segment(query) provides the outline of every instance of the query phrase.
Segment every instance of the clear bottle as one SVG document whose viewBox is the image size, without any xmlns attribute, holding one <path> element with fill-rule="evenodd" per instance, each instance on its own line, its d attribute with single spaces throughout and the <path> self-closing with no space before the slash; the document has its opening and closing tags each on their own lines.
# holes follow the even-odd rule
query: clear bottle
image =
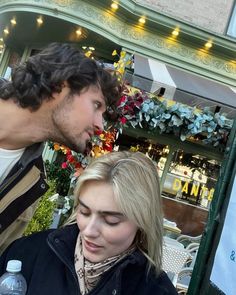
<svg viewBox="0 0 236 295">
<path fill-rule="evenodd" d="M 7 264 L 6 271 L 0 278 L 0 295 L 25 295 L 27 290 L 27 284 L 25 279 L 21 273 L 22 262 L 18 260 L 9 260 Z"/>
</svg>

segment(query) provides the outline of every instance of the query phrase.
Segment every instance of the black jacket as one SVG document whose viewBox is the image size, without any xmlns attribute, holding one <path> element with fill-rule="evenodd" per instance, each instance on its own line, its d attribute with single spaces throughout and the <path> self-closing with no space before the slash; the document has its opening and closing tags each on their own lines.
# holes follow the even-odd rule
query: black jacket
<svg viewBox="0 0 236 295">
<path fill-rule="evenodd" d="M 22 272 L 26 279 L 28 286 L 27 295 L 78 295 L 80 294 L 78 281 L 74 266 L 74 252 L 78 231 L 77 225 L 72 225 L 56 230 L 46 231 L 31 235 L 30 237 L 24 237 L 14 242 L 3 254 L 0 259 L 0 276 L 5 272 L 7 261 L 11 259 L 17 259 L 22 260 L 23 264 Z M 178 294 L 164 271 L 156 278 L 152 270 L 147 277 L 146 272 L 147 260 L 140 251 L 135 251 L 103 275 L 98 284 L 89 294 L 93 295 L 97 294 L 104 295 L 142 295 L 146 294 L 153 295 L 175 295 Z"/>
</svg>

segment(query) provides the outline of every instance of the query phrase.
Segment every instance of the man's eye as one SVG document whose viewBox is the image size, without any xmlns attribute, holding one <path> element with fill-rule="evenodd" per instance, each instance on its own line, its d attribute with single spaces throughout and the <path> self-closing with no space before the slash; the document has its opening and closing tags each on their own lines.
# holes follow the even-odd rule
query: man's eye
<svg viewBox="0 0 236 295">
<path fill-rule="evenodd" d="M 101 103 L 97 101 L 94 103 L 96 109 L 99 109 L 101 107 Z"/>
</svg>

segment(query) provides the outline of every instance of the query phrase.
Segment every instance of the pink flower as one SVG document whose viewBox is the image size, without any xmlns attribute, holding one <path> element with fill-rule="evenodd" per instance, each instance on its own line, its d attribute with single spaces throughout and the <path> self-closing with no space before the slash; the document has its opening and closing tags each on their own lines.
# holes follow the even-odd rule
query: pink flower
<svg viewBox="0 0 236 295">
<path fill-rule="evenodd" d="M 65 169 L 69 166 L 68 165 L 67 162 L 63 162 L 61 165 L 62 168 Z"/>
</svg>

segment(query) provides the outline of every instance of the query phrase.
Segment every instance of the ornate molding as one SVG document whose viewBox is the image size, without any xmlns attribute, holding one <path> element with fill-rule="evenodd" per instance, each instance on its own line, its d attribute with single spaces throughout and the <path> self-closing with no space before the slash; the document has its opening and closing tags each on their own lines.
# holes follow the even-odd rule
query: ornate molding
<svg viewBox="0 0 236 295">
<path fill-rule="evenodd" d="M 100 6 L 96 6 L 82 0 L 2 0 L 0 3 L 0 14 L 9 11 L 28 11 L 41 13 L 47 15 L 53 16 L 74 23 L 78 24 L 103 36 L 118 44 L 130 52 L 134 51 L 163 61 L 186 70 L 223 82 L 230 85 L 236 86 L 236 63 L 231 62 L 229 57 L 224 56 L 224 47 L 222 47 L 222 56 L 213 55 L 199 50 L 193 46 L 189 46 L 184 43 L 180 43 L 170 39 L 166 38 L 162 35 L 154 33 L 145 26 L 146 30 L 134 26 L 127 17 L 131 13 L 127 9 L 126 14 L 122 19 L 110 12 L 108 8 L 105 9 Z M 105 4 L 105 0 L 100 2 Z"/>
<path fill-rule="evenodd" d="M 123 39 L 129 42 L 126 48 L 130 47 L 135 51 L 166 62 L 171 64 L 207 77 L 211 77 L 219 81 L 223 81 L 232 85 L 236 85 L 236 64 L 230 61 L 210 54 L 206 52 L 195 49 L 176 42 L 167 38 L 164 38 L 144 31 L 140 32 L 134 28 L 126 27 L 122 33 Z"/>
</svg>

